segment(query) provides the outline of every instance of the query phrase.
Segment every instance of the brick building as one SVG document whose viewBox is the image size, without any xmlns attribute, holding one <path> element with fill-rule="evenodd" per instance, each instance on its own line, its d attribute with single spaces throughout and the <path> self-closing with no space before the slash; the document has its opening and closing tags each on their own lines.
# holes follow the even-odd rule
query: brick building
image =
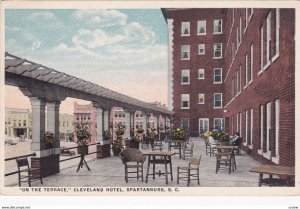
<svg viewBox="0 0 300 209">
<path fill-rule="evenodd" d="M 182 126 L 187 124 L 191 135 L 197 136 L 202 129 L 207 130 L 215 127 L 224 129 L 229 133 L 239 131 L 243 139 L 243 148 L 256 159 L 262 162 L 291 166 L 295 166 L 295 9 L 267 9 L 239 8 L 237 9 L 162 9 L 167 22 L 169 30 L 169 106 L 174 112 L 174 127 Z"/>
</svg>

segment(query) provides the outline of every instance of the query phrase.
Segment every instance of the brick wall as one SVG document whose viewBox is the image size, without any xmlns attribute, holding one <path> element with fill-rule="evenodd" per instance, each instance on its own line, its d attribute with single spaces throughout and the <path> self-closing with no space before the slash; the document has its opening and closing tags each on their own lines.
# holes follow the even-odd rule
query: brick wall
<svg viewBox="0 0 300 209">
<path fill-rule="evenodd" d="M 39 168 L 41 173 L 41 176 L 44 177 L 58 173 L 59 173 L 59 155 L 49 155 L 49 156 L 38 158 L 31 158 L 31 167 L 34 168 Z"/>
</svg>

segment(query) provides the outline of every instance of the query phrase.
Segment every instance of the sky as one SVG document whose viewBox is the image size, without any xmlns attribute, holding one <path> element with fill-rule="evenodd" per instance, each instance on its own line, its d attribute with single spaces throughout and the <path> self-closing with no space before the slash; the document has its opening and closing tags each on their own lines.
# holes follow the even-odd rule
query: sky
<svg viewBox="0 0 300 209">
<path fill-rule="evenodd" d="M 57 70 L 111 89 L 146 102 L 158 101 L 167 104 L 167 26 L 160 9 L 84 10 L 62 9 L 53 10 L 49 9 L 5 9 L 5 51 Z M 23 96 L 16 87 L 6 86 L 6 107 L 23 108 L 30 108 L 29 99 Z M 70 108 L 75 100 L 69 98 L 61 104 L 61 112 L 73 114 Z"/>
</svg>

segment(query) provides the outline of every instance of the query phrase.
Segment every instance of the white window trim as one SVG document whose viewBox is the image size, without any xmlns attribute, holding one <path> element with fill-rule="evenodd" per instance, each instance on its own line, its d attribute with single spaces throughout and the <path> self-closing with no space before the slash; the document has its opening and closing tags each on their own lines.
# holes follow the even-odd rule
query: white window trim
<svg viewBox="0 0 300 209">
<path fill-rule="evenodd" d="M 244 90 L 248 85 L 248 54 L 246 54 L 245 57 L 245 83 Z"/>
<path fill-rule="evenodd" d="M 242 20 L 240 16 L 239 22 L 239 26 L 240 40 L 240 45 L 242 41 Z"/>
<path fill-rule="evenodd" d="M 250 109 L 250 145 L 248 145 L 248 148 L 253 149 L 253 109 Z"/>
<path fill-rule="evenodd" d="M 181 70 L 181 85 L 190 85 L 190 70 L 188 69 L 185 69 Z M 188 82 L 184 83 L 183 80 L 183 71 L 189 72 L 188 73 Z"/>
<path fill-rule="evenodd" d="M 197 23 L 197 35 L 201 36 L 202 35 L 206 35 L 206 20 L 199 20 Z M 200 26 L 200 22 L 205 22 L 205 28 L 204 26 L 205 30 L 205 33 L 199 33 Z"/>
<path fill-rule="evenodd" d="M 244 34 L 246 32 L 248 25 L 248 10 L 249 9 L 245 8 L 245 25 Z"/>
<path fill-rule="evenodd" d="M 239 45 L 240 45 L 239 40 L 239 29 L 237 26 L 236 37 L 237 46 L 236 44 L 237 47 L 236 48 L 236 53 L 237 53 Z"/>
<path fill-rule="evenodd" d="M 198 55 L 205 55 L 205 44 L 198 44 Z M 203 53 L 200 53 L 200 45 L 203 45 L 204 46 L 203 51 Z"/>
<path fill-rule="evenodd" d="M 181 52 L 180 57 L 181 55 L 181 60 L 190 60 L 190 45 L 181 45 Z M 184 46 L 188 46 L 189 51 L 188 49 L 187 53 L 188 51 L 188 58 L 183 58 L 183 56 L 182 55 L 184 51 L 183 50 Z"/>
<path fill-rule="evenodd" d="M 261 105 L 260 108 L 260 115 L 261 113 L 260 118 L 260 149 L 258 149 L 258 154 L 262 155 L 263 154 L 263 150 L 264 134 L 264 105 Z"/>
<path fill-rule="evenodd" d="M 213 46 L 213 59 L 222 59 L 223 57 L 223 56 L 222 49 L 223 51 L 222 43 L 214 43 Z M 215 47 L 214 46 L 218 44 L 222 45 L 221 46 L 221 51 L 220 49 L 221 53 L 221 56 L 219 57 L 215 57 Z"/>
<path fill-rule="evenodd" d="M 249 8 L 251 9 L 251 13 L 249 18 L 248 21 L 250 22 L 252 18 L 254 13 L 254 9 L 253 8 Z"/>
<path fill-rule="evenodd" d="M 223 34 L 223 19 L 216 19 L 212 22 L 214 23 L 213 29 L 213 31 L 214 29 L 213 34 Z M 218 21 L 221 20 L 221 32 L 215 32 L 215 21 Z"/>
<path fill-rule="evenodd" d="M 266 152 L 263 152 L 263 157 L 268 158 L 266 159 L 271 160 L 270 142 L 269 128 L 270 130 L 271 128 L 271 102 L 267 104 L 267 110 L 266 114 L 267 112 L 266 123 Z"/>
<path fill-rule="evenodd" d="M 205 94 L 203 93 L 199 93 L 198 96 L 198 104 L 205 104 Z M 200 102 L 200 95 L 203 95 L 203 102 Z"/>
<path fill-rule="evenodd" d="M 217 120 L 221 120 L 221 125 L 223 129 L 224 127 L 224 126 L 223 122 L 224 124 L 223 120 L 224 122 L 223 118 L 214 118 L 214 129 L 216 126 L 216 122 Z"/>
<path fill-rule="evenodd" d="M 186 36 L 190 36 L 190 22 L 181 22 L 181 36 L 184 36 L 182 37 Z M 183 27 L 183 23 L 188 23 L 189 27 L 188 25 L 188 29 L 189 33 L 188 34 L 184 34 Z"/>
<path fill-rule="evenodd" d="M 275 164 L 279 164 L 280 155 L 279 154 L 279 150 L 280 146 L 279 141 L 280 137 L 279 139 L 280 123 L 280 100 L 277 99 L 275 102 L 275 155 L 276 156 L 272 157 L 272 162 L 277 163 Z"/>
<path fill-rule="evenodd" d="M 239 131 L 240 137 L 242 133 L 242 113 L 241 112 L 239 113 L 240 119 L 239 120 L 240 124 L 239 129 L 240 127 Z"/>
<path fill-rule="evenodd" d="M 237 113 L 236 118 L 236 130 L 238 133 L 239 129 L 239 113 Z"/>
<path fill-rule="evenodd" d="M 239 67 L 239 95 L 241 93 L 242 83 L 242 71 L 241 73 L 242 69 L 241 71 L 241 64 Z"/>
<path fill-rule="evenodd" d="M 198 69 L 198 76 L 198 80 L 202 80 L 205 79 L 205 69 Z M 203 70 L 203 77 L 202 79 L 199 75 L 200 75 L 200 70 Z"/>
<path fill-rule="evenodd" d="M 223 83 L 222 78 L 223 80 L 222 75 L 222 68 L 214 68 L 214 77 L 213 84 L 222 84 Z M 221 73 L 220 75 L 221 79 L 221 81 L 216 82 L 215 79 L 215 71 L 216 69 L 220 69 Z"/>
<path fill-rule="evenodd" d="M 250 49 L 250 73 L 251 77 L 247 79 L 250 79 L 248 84 L 250 85 L 253 81 L 253 44 L 252 42 Z"/>
<path fill-rule="evenodd" d="M 278 8 L 276 8 L 276 30 L 275 28 L 276 32 L 276 53 L 272 58 L 272 62 L 273 62 L 279 57 L 280 49 L 279 51 L 280 47 L 279 49 L 280 45 L 280 36 L 279 38 L 280 34 L 280 9 Z"/>
<path fill-rule="evenodd" d="M 258 72 L 258 76 L 259 75 L 263 72 L 264 68 L 263 64 L 264 60 L 264 28 L 262 24 L 260 31 L 260 45 L 261 49 L 260 54 L 260 71 Z"/>
<path fill-rule="evenodd" d="M 181 94 L 181 96 L 180 100 L 181 98 L 180 103 L 181 109 L 190 109 L 190 95 L 188 94 Z M 183 103 L 182 96 L 185 95 L 189 95 L 188 103 L 188 107 L 183 107 Z"/>
<path fill-rule="evenodd" d="M 222 97 L 222 93 L 214 93 L 214 105 L 213 109 L 222 109 L 223 105 L 222 102 L 223 104 Z M 220 94 L 221 96 L 221 106 L 220 107 L 216 107 L 215 104 L 215 96 L 216 94 Z"/>
<path fill-rule="evenodd" d="M 248 146 L 248 110 L 246 110 L 245 113 L 245 139 L 244 146 Z"/>
<path fill-rule="evenodd" d="M 199 118 L 199 131 L 200 129 L 200 121 L 207 121 L 208 126 L 207 129 L 208 131 L 209 129 L 209 118 Z"/>
<path fill-rule="evenodd" d="M 239 94 L 239 72 L 237 69 L 236 74 L 236 96 L 240 95 Z"/>
<path fill-rule="evenodd" d="M 271 13 L 270 11 L 267 17 L 266 26 L 267 33 L 266 31 L 266 66 L 270 65 L 270 50 L 271 34 Z"/>
</svg>

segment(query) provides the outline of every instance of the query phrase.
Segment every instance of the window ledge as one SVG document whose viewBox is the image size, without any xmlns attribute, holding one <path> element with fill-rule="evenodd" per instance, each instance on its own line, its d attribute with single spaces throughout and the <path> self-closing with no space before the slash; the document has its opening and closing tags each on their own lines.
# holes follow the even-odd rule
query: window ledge
<svg viewBox="0 0 300 209">
<path fill-rule="evenodd" d="M 190 107 L 181 107 L 181 109 L 190 109 Z"/>
<path fill-rule="evenodd" d="M 197 103 L 200 104 L 206 104 L 204 103 Z"/>
<path fill-rule="evenodd" d="M 268 151 L 263 153 L 263 157 L 269 160 L 271 160 L 271 151 Z"/>
<path fill-rule="evenodd" d="M 222 59 L 224 57 L 213 57 L 213 59 Z"/>
<path fill-rule="evenodd" d="M 268 62 L 263 68 L 263 71 L 267 69 L 270 65 L 272 63 Z"/>
<path fill-rule="evenodd" d="M 243 146 L 247 147 L 248 145 L 246 141 L 245 143 L 244 141 Z"/>
<path fill-rule="evenodd" d="M 263 155 L 263 150 L 259 149 L 258 151 L 257 149 L 257 153 L 260 155 Z"/>
<path fill-rule="evenodd" d="M 273 62 L 279 57 L 279 53 L 276 54 L 276 55 L 272 57 L 272 62 Z"/>
<path fill-rule="evenodd" d="M 222 82 L 213 82 L 213 84 L 222 84 Z"/>
<path fill-rule="evenodd" d="M 213 107 L 213 109 L 222 109 L 222 107 Z"/>
<path fill-rule="evenodd" d="M 260 76 L 264 71 L 264 69 L 262 69 L 258 72 L 258 76 Z"/>
<path fill-rule="evenodd" d="M 188 58 L 183 58 L 180 60 L 191 60 Z"/>
<path fill-rule="evenodd" d="M 249 85 L 246 85 L 242 88 L 246 89 L 248 86 Z"/>
<path fill-rule="evenodd" d="M 275 156 L 277 157 L 272 157 L 272 162 L 273 162 L 278 165 L 279 163 L 279 156 Z"/>
<path fill-rule="evenodd" d="M 206 78 L 198 78 L 198 80 L 204 80 Z"/>
<path fill-rule="evenodd" d="M 249 145 L 248 144 L 248 148 L 252 150 L 253 148 L 253 144 Z"/>
<path fill-rule="evenodd" d="M 223 34 L 223 32 L 213 32 L 214 35 L 221 34 Z"/>
<path fill-rule="evenodd" d="M 249 87 L 253 82 L 253 80 L 250 80 L 248 84 Z"/>
<path fill-rule="evenodd" d="M 198 55 L 205 55 L 205 53 L 198 53 Z"/>
<path fill-rule="evenodd" d="M 202 34 L 198 34 L 196 35 L 202 36 L 207 34 L 205 33 L 200 33 Z"/>
<path fill-rule="evenodd" d="M 190 83 L 181 83 L 181 85 L 190 85 Z"/>
<path fill-rule="evenodd" d="M 190 34 L 181 34 L 182 37 L 186 37 L 190 36 Z"/>
</svg>

